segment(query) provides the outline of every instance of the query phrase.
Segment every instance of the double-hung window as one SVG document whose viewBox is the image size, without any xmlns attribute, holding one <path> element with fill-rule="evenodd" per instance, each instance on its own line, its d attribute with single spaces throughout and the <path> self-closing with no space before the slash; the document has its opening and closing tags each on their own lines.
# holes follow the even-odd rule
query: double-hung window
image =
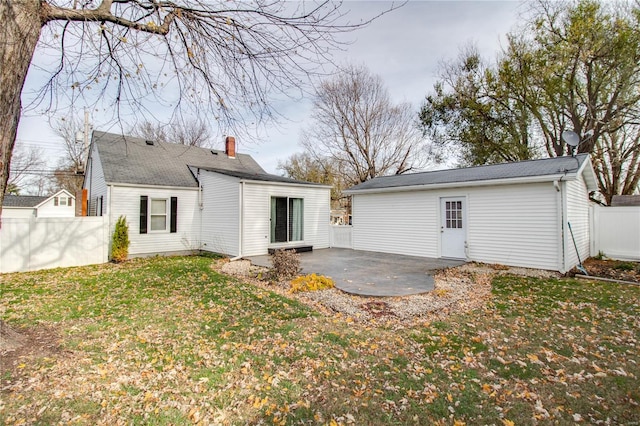
<svg viewBox="0 0 640 426">
<path fill-rule="evenodd" d="M 150 231 L 167 231 L 167 199 L 150 199 Z"/>
<path fill-rule="evenodd" d="M 54 197 L 54 206 L 72 206 L 73 199 L 70 197 Z"/>
<path fill-rule="evenodd" d="M 171 234 L 177 232 L 177 197 L 163 198 L 153 198 L 146 196 L 140 196 L 140 233 L 145 234 L 149 232 L 164 232 L 169 231 Z"/>
</svg>

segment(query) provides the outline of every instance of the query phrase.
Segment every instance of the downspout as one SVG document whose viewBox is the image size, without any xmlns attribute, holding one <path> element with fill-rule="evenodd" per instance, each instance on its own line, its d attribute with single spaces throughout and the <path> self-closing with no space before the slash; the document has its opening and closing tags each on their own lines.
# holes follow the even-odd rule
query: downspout
<svg viewBox="0 0 640 426">
<path fill-rule="evenodd" d="M 244 198 L 244 190 L 245 182 L 240 180 L 239 197 L 239 209 L 238 244 L 238 255 L 230 260 L 231 261 L 240 260 L 243 256 L 243 238 L 244 216 L 244 210 L 243 206 Z"/>
<path fill-rule="evenodd" d="M 557 228 L 559 237 L 558 244 L 558 253 L 561 254 L 560 264 L 558 269 L 560 273 L 565 273 L 565 267 L 566 259 L 564 239 L 565 231 L 564 222 L 565 224 L 564 211 L 564 204 L 563 193 L 561 184 L 562 178 L 553 181 L 553 185 L 555 189 L 557 194 L 556 199 L 558 214 L 557 221 L 558 219 Z"/>
<path fill-rule="evenodd" d="M 204 246 L 203 245 L 203 228 L 202 230 L 203 222 L 203 211 L 204 207 L 203 202 L 203 188 L 200 176 L 200 170 L 198 167 L 197 171 L 198 193 L 199 220 L 199 232 L 198 236 L 199 250 L 202 251 Z"/>
<path fill-rule="evenodd" d="M 112 219 L 111 215 L 112 209 L 111 210 L 112 198 L 112 185 L 107 185 L 107 195 L 108 199 L 107 208 L 107 212 L 106 212 L 108 224 L 107 237 L 107 253 L 106 258 L 109 259 L 109 253 L 111 253 L 111 225 Z M 96 208 L 97 210 L 97 205 Z"/>
<path fill-rule="evenodd" d="M 90 168 L 91 172 L 88 172 L 87 168 L 85 166 L 85 177 L 84 179 L 86 182 L 87 174 L 90 173 L 90 185 L 87 192 L 88 192 L 88 200 L 86 208 L 87 210 L 87 216 L 91 216 L 91 208 L 90 210 L 92 195 L 92 191 L 94 183 L 94 177 L 92 172 L 93 170 L 93 163 L 91 155 L 90 157 L 90 152 L 91 150 L 88 151 L 87 165 Z M 85 182 L 83 180 L 83 188 Z"/>
</svg>

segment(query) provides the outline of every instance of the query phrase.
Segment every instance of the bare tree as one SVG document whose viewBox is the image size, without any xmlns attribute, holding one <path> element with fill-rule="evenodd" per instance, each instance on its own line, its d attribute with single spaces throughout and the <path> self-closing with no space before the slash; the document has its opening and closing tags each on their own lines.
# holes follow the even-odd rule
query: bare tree
<svg viewBox="0 0 640 426">
<path fill-rule="evenodd" d="M 81 131 L 84 127 L 83 122 L 79 119 L 73 117 L 69 119 L 59 119 L 57 126 L 54 128 L 54 132 L 64 141 L 65 145 L 66 156 L 60 166 L 66 169 L 68 168 L 78 173 L 83 171 L 84 169 L 87 153 L 83 140 L 79 140 L 77 136 L 79 131 Z"/>
<path fill-rule="evenodd" d="M 211 137 L 209 128 L 204 122 L 196 120 L 188 120 L 190 121 L 179 122 L 176 126 L 172 127 L 172 138 L 174 143 L 190 146 L 205 147 L 210 146 L 210 141 Z"/>
<path fill-rule="evenodd" d="M 75 195 L 81 190 L 83 185 L 84 175 L 79 173 L 77 167 L 63 160 L 53 172 L 52 176 L 53 180 L 52 185 L 54 186 L 53 190 L 56 191 L 62 189 L 64 189 Z"/>
<path fill-rule="evenodd" d="M 319 158 L 315 158 L 310 154 L 306 152 L 291 155 L 286 161 L 279 161 L 277 169 L 282 171 L 288 177 L 299 180 L 330 185 L 332 186 L 331 195 L 332 207 L 336 208 L 340 207 L 344 197 L 341 192 L 344 188 L 343 178 L 336 166 L 330 159 L 325 157 Z"/>
<path fill-rule="evenodd" d="M 364 67 L 349 66 L 342 74 L 321 83 L 316 91 L 312 115 L 312 124 L 303 134 L 302 145 L 316 159 L 328 157 L 344 175 L 345 184 L 351 185 L 366 181 L 377 176 L 404 173 L 411 170 L 422 168 L 429 162 L 427 146 L 415 123 L 415 113 L 409 103 L 394 105 L 380 77 L 372 74 Z"/>
<path fill-rule="evenodd" d="M 206 147 L 211 147 L 211 132 L 206 123 L 196 119 L 183 121 L 179 119 L 172 123 L 165 125 L 148 121 L 144 121 L 139 125 L 132 128 L 131 133 L 139 137 L 147 139 L 161 142 L 182 144 L 187 146 Z"/>
<path fill-rule="evenodd" d="M 146 120 L 141 123 L 137 125 L 132 127 L 129 133 L 133 135 L 147 140 L 151 140 L 160 142 L 165 143 L 170 143 L 170 138 L 167 127 L 158 123 L 156 124 L 150 121 Z"/>
<path fill-rule="evenodd" d="M 11 167 L 7 186 L 10 187 L 12 193 L 17 193 L 22 192 L 26 189 L 30 192 L 35 192 L 37 196 L 42 194 L 47 189 L 47 165 L 42 150 L 34 147 L 29 148 L 21 147 L 15 150 Z"/>
<path fill-rule="evenodd" d="M 226 133 L 235 131 L 251 118 L 256 122 L 273 117 L 274 112 L 268 98 L 273 91 L 288 94 L 290 89 L 299 89 L 311 74 L 322 72 L 324 64 L 331 63 L 330 52 L 339 46 L 338 35 L 366 25 L 369 21 L 352 24 L 346 22 L 339 3 L 325 1 L 318 3 L 296 3 L 279 0 L 234 1 L 184 0 L 6 0 L 0 2 L 0 130 L 0 205 L 4 194 L 22 106 L 20 101 L 26 77 L 37 47 L 44 50 L 31 67 L 31 73 L 46 80 L 46 84 L 29 98 L 34 102 L 29 106 L 49 111 L 76 100 L 113 113 L 115 118 L 137 111 L 148 111 L 151 105 L 172 108 L 176 116 L 190 110 L 214 117 Z"/>
</svg>

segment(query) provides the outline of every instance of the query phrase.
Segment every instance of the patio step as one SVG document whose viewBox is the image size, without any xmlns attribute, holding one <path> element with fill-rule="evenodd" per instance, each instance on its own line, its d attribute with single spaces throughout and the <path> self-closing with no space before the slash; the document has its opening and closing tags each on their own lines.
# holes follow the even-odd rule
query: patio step
<svg viewBox="0 0 640 426">
<path fill-rule="evenodd" d="M 288 251 L 294 251 L 298 253 L 304 252 L 308 252 L 313 251 L 313 246 L 306 245 L 308 246 L 300 246 L 292 247 L 280 248 L 283 250 Z M 270 255 L 275 253 L 275 251 L 281 249 L 277 249 L 271 248 L 267 250 Z"/>
</svg>

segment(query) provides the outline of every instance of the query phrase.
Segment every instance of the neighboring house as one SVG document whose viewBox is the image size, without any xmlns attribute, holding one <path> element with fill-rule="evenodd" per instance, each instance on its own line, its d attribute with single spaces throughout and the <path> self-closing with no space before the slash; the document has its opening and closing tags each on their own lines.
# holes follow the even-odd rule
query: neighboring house
<svg viewBox="0 0 640 426">
<path fill-rule="evenodd" d="M 590 245 L 589 193 L 598 189 L 589 155 L 581 154 L 574 157 L 563 157 L 375 178 L 351 188 L 345 193 L 353 196 L 353 248 L 357 249 L 429 257 L 439 257 L 560 271 L 566 272 L 579 263 L 568 224 L 570 222 L 581 259 L 588 258 Z"/>
<path fill-rule="evenodd" d="M 2 218 L 18 218 L 41 217 L 75 217 L 75 198 L 72 194 L 65 190 L 61 190 L 50 196 L 25 196 L 6 194 L 4 198 L 2 212 Z"/>
<path fill-rule="evenodd" d="M 330 187 L 290 179 L 266 173 L 250 155 L 236 154 L 234 137 L 227 137 L 224 151 L 213 150 L 168 143 L 162 143 L 120 135 L 94 131 L 83 186 L 87 191 L 88 215 L 108 215 L 112 232 L 118 216 L 125 215 L 129 226 L 130 255 L 147 255 L 159 253 L 177 253 L 200 249 L 235 256 L 262 255 L 275 248 L 298 247 L 327 248 L 329 243 Z"/>
</svg>

